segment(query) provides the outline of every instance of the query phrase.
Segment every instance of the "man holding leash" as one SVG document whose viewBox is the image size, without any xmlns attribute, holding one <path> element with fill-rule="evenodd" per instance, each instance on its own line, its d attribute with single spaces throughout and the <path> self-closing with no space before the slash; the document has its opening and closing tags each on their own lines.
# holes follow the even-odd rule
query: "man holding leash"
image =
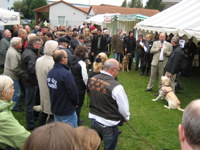
<svg viewBox="0 0 200 150">
<path fill-rule="evenodd" d="M 185 57 L 184 53 L 181 48 L 179 44 L 179 38 L 177 37 L 173 37 L 171 41 L 172 47 L 173 45 L 173 50 L 171 54 L 165 69 L 166 70 L 166 74 L 165 75 L 170 78 L 170 82 L 173 90 L 175 93 L 175 80 L 177 73 L 179 73 L 181 70 L 181 64 L 183 60 L 184 56 Z"/>
<path fill-rule="evenodd" d="M 108 59 L 104 64 L 104 69 L 97 75 L 89 79 L 88 88 L 90 99 L 90 104 L 89 109 L 90 107 L 89 117 L 91 120 L 91 127 L 97 131 L 101 138 L 104 142 L 104 150 L 116 150 L 117 148 L 118 134 L 118 126 L 121 121 L 128 121 L 130 117 L 129 106 L 128 99 L 123 87 L 119 82 L 114 79 L 118 75 L 120 68 L 120 66 L 117 60 L 113 59 Z"/>
</svg>

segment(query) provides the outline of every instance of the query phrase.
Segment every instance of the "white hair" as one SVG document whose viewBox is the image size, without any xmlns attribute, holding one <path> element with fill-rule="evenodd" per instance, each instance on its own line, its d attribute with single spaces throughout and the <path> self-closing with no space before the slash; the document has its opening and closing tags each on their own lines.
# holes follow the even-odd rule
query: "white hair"
<svg viewBox="0 0 200 150">
<path fill-rule="evenodd" d="M 28 41 L 28 42 L 34 37 L 37 35 L 33 33 L 30 33 L 30 35 L 29 33 L 27 37 Z"/>
<path fill-rule="evenodd" d="M 46 42 L 44 46 L 44 53 L 47 55 L 53 56 L 53 52 L 58 48 L 58 42 L 53 40 L 50 40 Z"/>
<path fill-rule="evenodd" d="M 22 40 L 22 38 L 18 37 L 13 37 L 10 42 L 10 44 L 13 48 L 14 47 L 19 44 Z"/>
<path fill-rule="evenodd" d="M 3 36 L 6 37 L 9 32 L 10 34 L 10 30 L 6 29 L 3 31 Z"/>
<path fill-rule="evenodd" d="M 4 75 L 0 75 L 0 96 L 2 96 L 3 92 L 5 92 L 9 91 L 13 84 L 14 83 L 12 79 L 8 76 Z"/>
</svg>

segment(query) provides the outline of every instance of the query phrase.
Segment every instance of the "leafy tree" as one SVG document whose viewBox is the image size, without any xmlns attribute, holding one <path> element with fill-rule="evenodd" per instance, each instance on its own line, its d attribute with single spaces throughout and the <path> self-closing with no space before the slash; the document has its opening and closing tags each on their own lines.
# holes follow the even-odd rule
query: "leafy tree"
<svg viewBox="0 0 200 150">
<path fill-rule="evenodd" d="M 31 19 L 35 18 L 34 17 L 34 15 L 33 10 L 40 7 L 47 5 L 47 4 L 46 0 L 17 0 L 19 1 L 15 1 L 13 4 L 13 9 L 16 11 L 20 12 L 24 18 Z M 46 13 L 45 15 L 44 13 L 43 16 L 47 17 Z"/>
<path fill-rule="evenodd" d="M 127 7 L 127 0 L 124 0 L 124 1 L 121 6 L 122 7 Z"/>
<path fill-rule="evenodd" d="M 145 8 L 150 9 L 157 9 L 161 11 L 163 10 L 165 6 L 163 2 L 162 4 L 162 0 L 148 0 L 146 4 Z"/>
<path fill-rule="evenodd" d="M 47 4 L 46 0 L 26 0 L 32 2 L 30 4 L 30 8 L 28 12 L 28 14 L 32 19 L 34 16 L 33 10 L 40 7 L 47 5 Z"/>
<path fill-rule="evenodd" d="M 141 0 L 137 0 L 136 5 L 135 7 L 138 8 L 143 8 L 143 2 Z"/>
<path fill-rule="evenodd" d="M 128 3 L 128 7 L 133 8 L 135 8 L 137 0 L 132 0 Z"/>
<path fill-rule="evenodd" d="M 15 11 L 20 12 L 21 16 L 24 16 L 22 17 L 26 16 L 26 15 L 28 8 L 28 7 L 25 1 L 23 0 L 22 1 L 18 0 L 20 1 L 15 1 L 13 4 L 12 10 L 13 8 L 14 10 Z"/>
</svg>

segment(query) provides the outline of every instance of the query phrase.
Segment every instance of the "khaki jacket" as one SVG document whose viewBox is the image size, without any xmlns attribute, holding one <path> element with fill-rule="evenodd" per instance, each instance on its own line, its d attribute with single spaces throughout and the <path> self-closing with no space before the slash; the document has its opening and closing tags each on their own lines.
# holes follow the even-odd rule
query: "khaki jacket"
<svg viewBox="0 0 200 150">
<path fill-rule="evenodd" d="M 21 55 L 20 51 L 17 50 L 11 46 L 11 48 L 10 46 L 7 52 L 5 62 L 4 75 L 6 75 L 10 77 L 15 80 L 19 80 L 21 67 Z"/>
<path fill-rule="evenodd" d="M 158 65 L 160 55 L 161 49 L 160 51 L 161 42 L 159 41 L 155 41 L 153 44 L 152 49 L 151 47 L 150 53 L 154 54 L 153 57 L 151 64 L 151 65 L 156 66 Z M 163 43 L 165 46 L 164 52 L 168 53 L 164 56 L 163 65 L 165 66 L 163 66 L 164 68 L 167 63 L 170 55 L 172 51 L 172 44 L 166 41 Z"/>
</svg>

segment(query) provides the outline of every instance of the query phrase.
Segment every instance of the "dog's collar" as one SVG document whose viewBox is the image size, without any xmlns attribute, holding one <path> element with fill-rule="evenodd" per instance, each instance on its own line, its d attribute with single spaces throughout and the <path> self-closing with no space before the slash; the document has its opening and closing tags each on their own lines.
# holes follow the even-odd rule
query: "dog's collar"
<svg viewBox="0 0 200 150">
<path fill-rule="evenodd" d="M 164 96 L 165 96 L 169 93 L 173 91 L 173 90 L 168 91 L 162 90 L 165 94 Z"/>
</svg>

